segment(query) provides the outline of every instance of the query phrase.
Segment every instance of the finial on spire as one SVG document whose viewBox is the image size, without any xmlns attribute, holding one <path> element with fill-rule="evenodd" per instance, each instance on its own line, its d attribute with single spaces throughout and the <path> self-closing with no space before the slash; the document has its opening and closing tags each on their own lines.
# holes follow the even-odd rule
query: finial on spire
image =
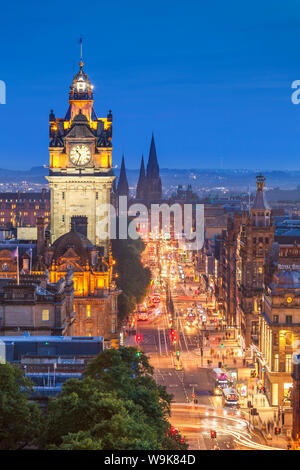
<svg viewBox="0 0 300 470">
<path fill-rule="evenodd" d="M 79 40 L 80 48 L 80 60 L 79 64 L 81 68 L 82 68 L 84 64 L 83 61 L 83 43 L 82 38 L 81 36 Z"/>
</svg>

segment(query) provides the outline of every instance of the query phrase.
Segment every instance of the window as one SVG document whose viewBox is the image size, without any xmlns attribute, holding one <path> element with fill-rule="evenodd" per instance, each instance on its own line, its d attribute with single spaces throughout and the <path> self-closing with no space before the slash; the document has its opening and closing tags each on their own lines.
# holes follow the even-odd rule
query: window
<svg viewBox="0 0 300 470">
<path fill-rule="evenodd" d="M 273 323 L 278 323 L 279 321 L 279 315 L 273 315 Z"/>
<path fill-rule="evenodd" d="M 114 317 L 112 319 L 111 333 L 115 333 L 116 331 L 116 321 Z"/>
<path fill-rule="evenodd" d="M 62 198 L 64 201 L 65 197 L 65 192 L 62 192 Z"/>
<path fill-rule="evenodd" d="M 288 324 L 292 324 L 292 315 L 286 315 L 286 323 Z"/>
<path fill-rule="evenodd" d="M 89 317 L 90 319 L 91 313 L 91 306 L 89 305 L 87 305 L 86 310 L 88 319 Z"/>
<path fill-rule="evenodd" d="M 291 373 L 292 371 L 292 355 L 290 354 L 286 354 L 285 369 L 285 371 Z"/>
<path fill-rule="evenodd" d="M 49 321 L 49 311 L 48 309 L 44 309 L 42 312 L 42 321 Z"/>
</svg>

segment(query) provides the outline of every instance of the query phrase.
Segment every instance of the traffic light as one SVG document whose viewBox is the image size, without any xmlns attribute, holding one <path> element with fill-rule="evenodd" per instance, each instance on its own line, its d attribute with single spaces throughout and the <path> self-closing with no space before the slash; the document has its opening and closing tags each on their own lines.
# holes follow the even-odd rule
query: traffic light
<svg viewBox="0 0 300 470">
<path fill-rule="evenodd" d="M 275 435 L 281 435 L 281 428 L 279 427 L 275 427 L 275 431 L 274 429 L 275 433 Z"/>
<path fill-rule="evenodd" d="M 212 439 L 216 439 L 217 438 L 217 434 L 216 431 L 212 430 L 211 431 L 211 437 Z"/>
<path fill-rule="evenodd" d="M 136 342 L 139 343 L 141 342 L 142 338 L 142 336 L 140 335 L 136 335 Z"/>
<path fill-rule="evenodd" d="M 225 347 L 224 346 L 222 342 L 221 344 L 221 348 Z"/>
<path fill-rule="evenodd" d="M 178 350 L 177 349 L 176 354 L 177 360 L 179 360 L 180 356 L 180 351 Z"/>
<path fill-rule="evenodd" d="M 172 337 L 173 344 L 174 343 L 176 343 L 177 339 L 177 337 L 175 333 Z"/>
<path fill-rule="evenodd" d="M 136 356 L 139 358 L 141 355 L 141 351 L 138 350 L 136 353 Z"/>
</svg>

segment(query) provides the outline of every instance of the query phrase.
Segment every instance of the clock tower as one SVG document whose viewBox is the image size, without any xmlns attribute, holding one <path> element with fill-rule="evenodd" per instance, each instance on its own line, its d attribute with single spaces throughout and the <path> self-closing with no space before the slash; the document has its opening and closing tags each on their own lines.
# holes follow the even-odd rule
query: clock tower
<svg viewBox="0 0 300 470">
<path fill-rule="evenodd" d="M 105 118 L 97 117 L 93 104 L 93 88 L 88 77 L 83 70 L 84 61 L 80 60 L 79 65 L 79 71 L 73 79 L 69 94 L 69 108 L 64 118 L 56 118 L 52 110 L 49 117 L 49 125 L 50 143 L 49 148 L 50 160 L 48 181 L 51 193 L 51 243 L 64 234 L 70 231 L 72 218 L 83 216 L 87 218 L 87 238 L 95 245 L 104 247 L 105 254 L 108 254 L 109 238 L 104 234 L 109 232 L 110 216 L 107 208 L 110 203 L 111 189 L 115 177 L 112 170 L 112 115 L 110 110 Z"/>
</svg>

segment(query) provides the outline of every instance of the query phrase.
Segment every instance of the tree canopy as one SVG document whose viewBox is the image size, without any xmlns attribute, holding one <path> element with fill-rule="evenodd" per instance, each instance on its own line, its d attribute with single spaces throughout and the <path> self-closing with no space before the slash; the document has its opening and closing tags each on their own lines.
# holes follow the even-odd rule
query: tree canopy
<svg viewBox="0 0 300 470">
<path fill-rule="evenodd" d="M 183 438 L 170 426 L 169 419 L 172 396 L 167 393 L 165 388 L 157 384 L 153 377 L 153 370 L 146 355 L 135 348 L 122 347 L 118 350 L 113 349 L 106 350 L 90 361 L 82 379 L 71 379 L 65 382 L 60 394 L 49 400 L 46 412 L 42 413 L 38 405 L 30 401 L 31 383 L 25 378 L 22 370 L 9 364 L 0 365 L 0 448 L 13 450 L 27 448 L 70 450 L 179 450 L 188 448 Z"/>
<path fill-rule="evenodd" d="M 65 383 L 61 394 L 56 398 L 50 400 L 44 430 L 40 439 L 40 449 L 69 449 L 142 450 L 185 449 L 187 445 L 178 433 L 171 433 L 171 426 L 168 420 L 172 396 L 167 393 L 164 387 L 157 385 L 153 378 L 153 369 L 149 364 L 147 357 L 141 352 L 138 356 L 136 348 L 123 348 L 117 349 L 108 349 L 89 362 L 83 380 L 72 379 Z"/>
<path fill-rule="evenodd" d="M 147 293 L 148 288 L 151 280 L 151 271 L 143 266 L 141 262 L 141 255 L 146 246 L 141 239 L 134 240 L 130 239 L 116 239 L 111 241 L 112 243 L 112 254 L 116 262 L 116 269 L 118 274 L 117 283 L 118 288 L 122 290 L 118 300 L 119 317 L 120 321 L 131 313 L 135 308 L 138 303 L 142 302 Z"/>
<path fill-rule="evenodd" d="M 7 363 L 0 365 L 0 450 L 15 450 L 30 446 L 34 443 L 40 432 L 41 424 L 41 412 L 37 404 L 31 403 L 28 399 L 31 388 L 31 383 L 25 378 L 22 370 Z"/>
</svg>

